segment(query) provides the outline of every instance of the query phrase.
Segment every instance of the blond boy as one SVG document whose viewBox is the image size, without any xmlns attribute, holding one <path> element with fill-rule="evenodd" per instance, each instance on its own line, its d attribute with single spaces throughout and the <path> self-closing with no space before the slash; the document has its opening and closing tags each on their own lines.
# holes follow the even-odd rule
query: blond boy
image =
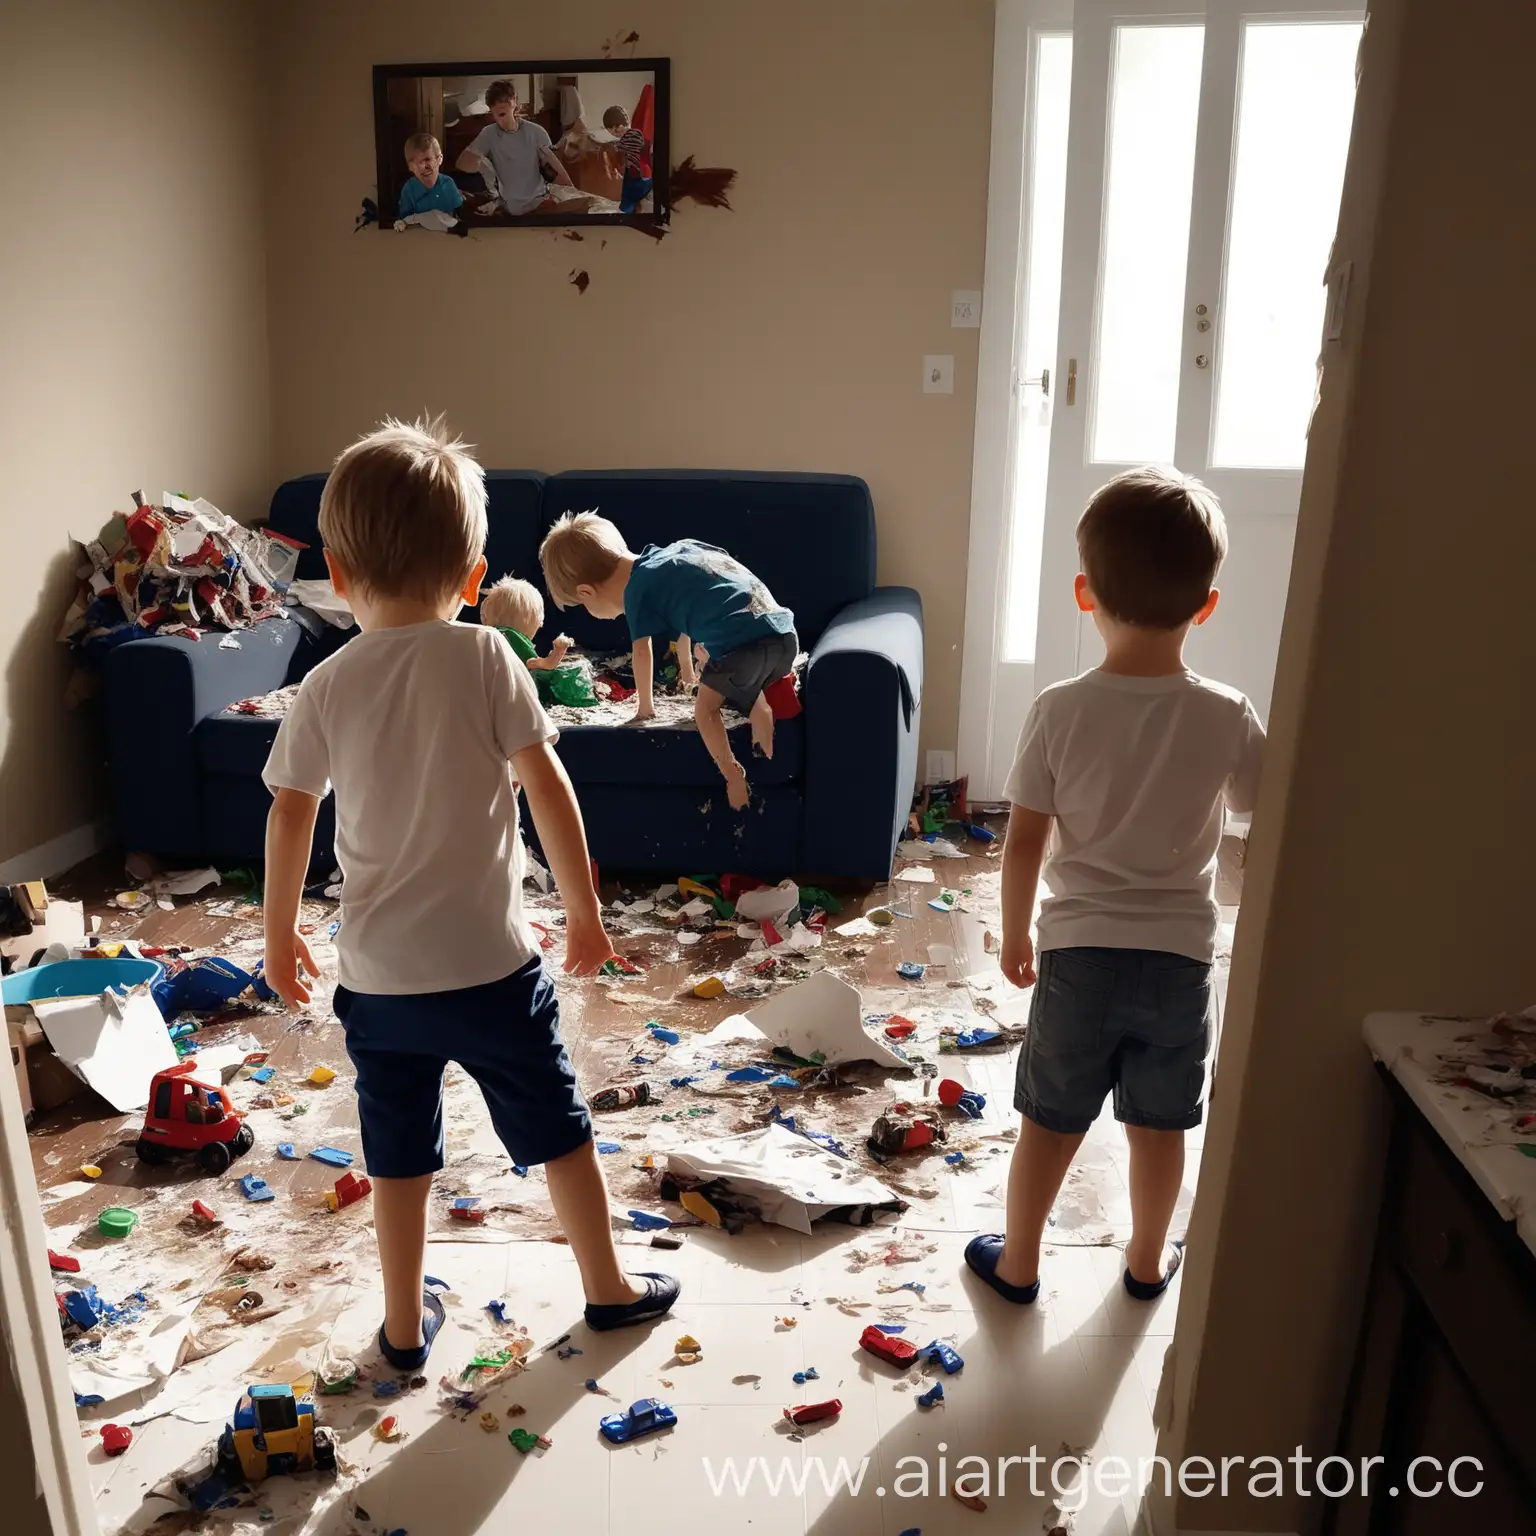
<svg viewBox="0 0 1536 1536">
<path fill-rule="evenodd" d="M 481 595 L 480 622 L 499 630 L 522 662 L 534 674 L 541 702 L 549 704 L 549 675 L 560 668 L 572 644 L 570 637 L 562 634 L 552 642 L 549 656 L 538 656 L 533 638 L 544 624 L 545 610 L 542 596 L 530 582 L 506 575 Z"/>
<path fill-rule="evenodd" d="M 296 923 L 317 811 L 327 791 L 335 791 L 336 855 L 345 879 L 335 1007 L 353 1064 L 385 1294 L 379 1351 L 398 1371 L 421 1369 L 444 1318 L 442 1303 L 423 1283 L 431 1176 L 443 1166 L 442 1081 L 447 1062 L 456 1061 L 480 1086 L 496 1130 L 514 1163 L 544 1164 L 550 1193 L 582 1275 L 588 1326 L 603 1330 L 661 1316 L 679 1292 L 670 1276 L 625 1274 L 618 1263 L 588 1112 L 560 1034 L 557 997 L 522 912 L 516 780 L 521 783 L 567 908 L 565 972 L 589 975 L 613 957 L 592 886 L 581 816 L 529 676 L 493 629 L 454 622 L 463 603 L 475 601 L 485 569 L 486 493 L 481 466 L 436 423 L 388 422 L 341 454 L 323 490 L 319 522 L 332 582 L 356 614 L 362 633 L 306 676 L 277 736 L 263 776 L 274 795 L 266 846 L 265 974 L 291 1008 L 309 1006 L 317 965 Z"/>
<path fill-rule="evenodd" d="M 412 174 L 403 187 L 397 205 L 397 216 L 401 220 L 433 210 L 453 217 L 465 200 L 451 177 L 441 174 L 442 156 L 441 146 L 431 133 L 420 132 L 409 136 L 404 147 L 404 156 Z"/>
</svg>

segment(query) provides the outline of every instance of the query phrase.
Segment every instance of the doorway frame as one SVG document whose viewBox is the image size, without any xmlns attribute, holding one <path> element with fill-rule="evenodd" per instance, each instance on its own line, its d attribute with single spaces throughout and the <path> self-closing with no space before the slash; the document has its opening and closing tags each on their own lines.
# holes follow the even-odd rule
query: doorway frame
<svg viewBox="0 0 1536 1536">
<path fill-rule="evenodd" d="M 1027 299 L 1027 213 L 1031 188 L 1030 124 L 1039 35 L 1072 31 L 1073 0 L 996 0 L 993 48 L 992 117 L 981 331 L 979 348 L 957 758 L 957 771 L 972 778 L 972 795 L 984 801 L 997 799 L 1002 786 L 987 784 L 996 732 L 993 684 L 1003 647 L 1004 614 L 1001 598 L 1008 576 L 1019 396 L 1015 376 Z"/>
</svg>

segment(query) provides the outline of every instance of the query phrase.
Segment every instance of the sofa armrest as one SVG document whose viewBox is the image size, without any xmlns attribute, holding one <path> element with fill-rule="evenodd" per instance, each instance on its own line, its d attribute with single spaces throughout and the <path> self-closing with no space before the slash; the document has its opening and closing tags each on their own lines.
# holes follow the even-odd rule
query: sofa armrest
<svg viewBox="0 0 1536 1536">
<path fill-rule="evenodd" d="M 117 831 L 124 848 L 172 858 L 200 856 L 203 840 L 202 775 L 192 735 L 200 722 L 240 699 L 269 692 L 284 685 L 304 635 L 298 625 L 281 616 L 237 632 L 239 648 L 223 648 L 213 635 L 196 642 L 177 637 L 150 637 L 118 646 L 106 657 L 103 678 L 111 790 Z"/>
<path fill-rule="evenodd" d="M 923 619 L 920 593 L 907 587 L 878 588 L 869 598 L 848 605 L 834 617 L 810 657 L 802 687 L 806 721 L 805 818 L 800 864 L 805 873 L 883 880 L 890 876 L 895 847 L 908 815 L 917 778 L 917 751 L 923 683 Z"/>
</svg>

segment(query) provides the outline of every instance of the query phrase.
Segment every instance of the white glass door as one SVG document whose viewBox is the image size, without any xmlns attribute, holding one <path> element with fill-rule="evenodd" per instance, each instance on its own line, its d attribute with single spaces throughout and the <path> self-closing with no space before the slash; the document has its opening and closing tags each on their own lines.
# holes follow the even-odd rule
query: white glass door
<svg viewBox="0 0 1536 1536">
<path fill-rule="evenodd" d="M 1353 109 L 1359 15 L 1213 0 L 1200 10 L 1168 0 L 1078 0 L 1075 9 L 1061 293 L 1043 536 L 1034 683 L 1038 689 L 1097 663 L 1102 655 L 1096 632 L 1072 601 L 1076 520 L 1092 492 L 1123 467 L 1148 462 L 1170 463 L 1205 480 L 1224 503 L 1231 541 L 1217 617 L 1190 638 L 1190 665 L 1246 692 L 1266 717 L 1285 598 L 1325 300 L 1324 275 L 1334 232 Z"/>
</svg>

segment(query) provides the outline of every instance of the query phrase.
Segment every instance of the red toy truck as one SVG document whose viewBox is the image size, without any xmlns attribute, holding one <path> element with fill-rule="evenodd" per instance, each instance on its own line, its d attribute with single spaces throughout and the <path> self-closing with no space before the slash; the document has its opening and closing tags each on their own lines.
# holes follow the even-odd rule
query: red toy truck
<svg viewBox="0 0 1536 1536">
<path fill-rule="evenodd" d="M 135 1147 L 139 1160 L 155 1165 L 178 1153 L 195 1154 L 202 1168 L 212 1175 L 222 1174 L 236 1157 L 244 1155 L 254 1145 L 254 1134 L 221 1087 L 194 1079 L 195 1057 L 155 1074 L 144 1127 Z"/>
</svg>

